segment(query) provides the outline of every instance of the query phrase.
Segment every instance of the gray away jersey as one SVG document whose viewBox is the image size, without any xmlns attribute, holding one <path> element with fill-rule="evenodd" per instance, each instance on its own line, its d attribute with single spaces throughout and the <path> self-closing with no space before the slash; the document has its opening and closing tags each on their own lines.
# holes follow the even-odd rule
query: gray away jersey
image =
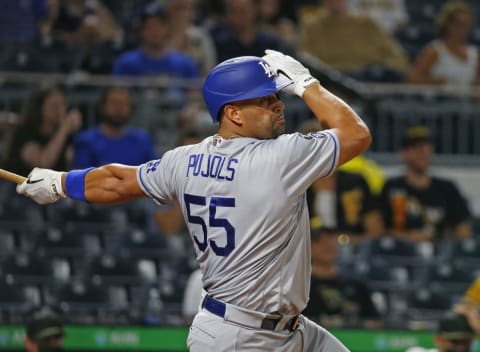
<svg viewBox="0 0 480 352">
<path fill-rule="evenodd" d="M 151 161 L 139 167 L 137 177 L 143 191 L 158 203 L 162 204 L 178 198 L 193 242 L 202 273 L 204 288 L 212 297 L 244 308 L 267 313 L 277 312 L 287 315 L 298 315 L 308 303 L 311 269 L 310 256 L 310 226 L 305 192 L 315 179 L 329 175 L 335 170 L 338 161 L 339 145 L 336 135 L 330 130 L 303 135 L 298 133 L 282 135 L 275 139 L 259 140 L 252 138 L 239 138 L 224 140 L 217 136 L 208 137 L 199 144 L 181 147 L 166 152 L 160 160 Z"/>
</svg>

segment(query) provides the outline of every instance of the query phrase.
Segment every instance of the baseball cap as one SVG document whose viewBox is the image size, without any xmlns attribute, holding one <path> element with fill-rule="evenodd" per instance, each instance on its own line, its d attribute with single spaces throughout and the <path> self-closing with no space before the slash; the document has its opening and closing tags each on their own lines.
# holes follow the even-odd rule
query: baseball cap
<svg viewBox="0 0 480 352">
<path fill-rule="evenodd" d="M 26 332 L 28 337 L 32 340 L 36 341 L 45 339 L 56 336 L 65 336 L 64 332 L 63 325 L 60 319 L 54 312 L 50 311 L 44 311 L 35 315 L 26 325 Z"/>
<path fill-rule="evenodd" d="M 467 319 L 464 315 L 458 313 L 452 312 L 448 312 L 439 320 L 438 326 L 437 333 L 441 336 L 449 340 L 456 340 L 474 338 L 475 334 Z"/>
<path fill-rule="evenodd" d="M 427 127 L 420 125 L 416 125 L 406 129 L 402 137 L 402 147 L 412 146 L 418 143 L 423 142 L 432 143 L 432 136 L 430 131 Z"/>
</svg>

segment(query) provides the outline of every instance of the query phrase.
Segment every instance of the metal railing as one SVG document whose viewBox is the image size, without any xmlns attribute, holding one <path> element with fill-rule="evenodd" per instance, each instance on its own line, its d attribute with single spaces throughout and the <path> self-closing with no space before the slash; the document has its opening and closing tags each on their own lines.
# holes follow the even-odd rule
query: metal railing
<svg viewBox="0 0 480 352">
<path fill-rule="evenodd" d="M 323 64 L 318 60 L 304 53 L 299 56 L 326 87 L 330 87 L 345 98 L 359 113 L 368 124 L 374 137 L 370 152 L 375 153 L 391 153 L 396 151 L 403 130 L 406 126 L 416 123 L 424 124 L 430 127 L 435 137 L 436 152 L 441 155 L 472 156 L 480 155 L 480 87 L 428 86 L 400 84 L 362 83 L 347 77 Z M 165 77 L 120 77 L 93 75 L 76 73 L 70 74 L 51 74 L 8 72 L 0 72 L 0 111 L 18 112 L 25 99 L 33 87 L 45 84 L 58 84 L 64 88 L 70 105 L 80 108 L 84 115 L 85 127 L 91 126 L 96 123 L 95 104 L 100 91 L 105 87 L 113 85 L 122 85 L 130 88 L 136 99 L 136 109 L 133 124 L 149 130 L 162 151 L 174 146 L 179 130 L 179 115 L 182 108 L 189 103 L 201 104 L 201 80 L 170 79 Z M 300 99 L 286 96 L 287 128 L 289 132 L 294 130 L 304 121 L 314 116 Z M 186 90 L 194 94 L 177 94 Z"/>
<path fill-rule="evenodd" d="M 480 155 L 480 86 L 439 85 L 425 85 L 374 83 L 359 82 L 333 69 L 307 53 L 301 53 L 300 58 L 321 81 L 332 87 L 359 108 L 359 112 L 366 121 L 372 131 L 373 137 L 372 152 L 381 153 L 391 153 L 397 149 L 404 129 L 408 126 L 414 124 L 423 124 L 429 127 L 434 135 L 436 152 L 441 155 L 470 156 Z"/>
</svg>

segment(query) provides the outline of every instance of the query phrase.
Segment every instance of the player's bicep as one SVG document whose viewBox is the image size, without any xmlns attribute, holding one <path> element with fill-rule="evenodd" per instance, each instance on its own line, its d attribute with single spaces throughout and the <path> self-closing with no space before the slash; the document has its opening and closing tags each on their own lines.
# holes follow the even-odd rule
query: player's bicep
<svg viewBox="0 0 480 352">
<path fill-rule="evenodd" d="M 286 143 L 281 143 L 281 147 L 279 151 L 279 165 L 283 182 L 290 194 L 294 194 L 303 193 L 316 179 L 331 175 L 338 165 L 340 146 L 337 136 L 330 130 L 311 133 L 305 135 L 298 133 L 293 134 L 286 137 Z"/>
</svg>

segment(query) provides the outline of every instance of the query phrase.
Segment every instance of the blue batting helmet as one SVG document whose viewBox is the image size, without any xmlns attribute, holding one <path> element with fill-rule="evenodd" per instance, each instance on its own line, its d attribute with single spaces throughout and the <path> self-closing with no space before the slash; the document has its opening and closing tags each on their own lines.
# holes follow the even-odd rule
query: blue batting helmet
<svg viewBox="0 0 480 352">
<path fill-rule="evenodd" d="M 292 83 L 290 80 L 277 77 L 266 61 L 259 57 L 253 56 L 244 56 L 227 60 L 217 65 L 207 76 L 203 88 L 203 94 L 207 107 L 214 122 L 218 122 L 219 113 L 224 105 L 232 102 L 255 98 L 266 96 L 277 92 Z"/>
</svg>

